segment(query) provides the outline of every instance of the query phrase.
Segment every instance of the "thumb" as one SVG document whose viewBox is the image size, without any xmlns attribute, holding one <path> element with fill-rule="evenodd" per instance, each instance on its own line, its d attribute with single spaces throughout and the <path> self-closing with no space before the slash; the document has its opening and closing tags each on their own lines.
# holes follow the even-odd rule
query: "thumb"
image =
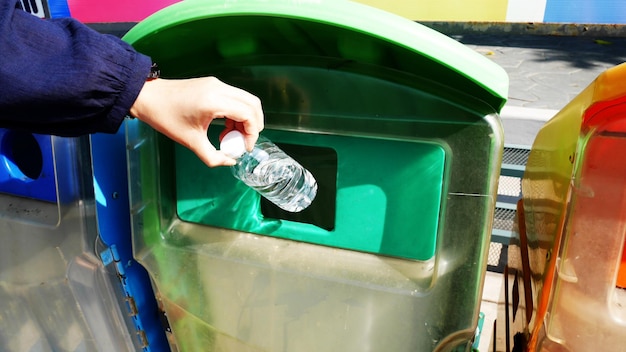
<svg viewBox="0 0 626 352">
<path fill-rule="evenodd" d="M 225 166 L 230 166 L 235 165 L 236 161 L 228 156 L 222 152 L 217 150 L 210 142 L 206 135 L 203 135 L 196 139 L 195 143 L 190 144 L 190 149 L 197 155 L 200 160 L 210 167 Z"/>
</svg>

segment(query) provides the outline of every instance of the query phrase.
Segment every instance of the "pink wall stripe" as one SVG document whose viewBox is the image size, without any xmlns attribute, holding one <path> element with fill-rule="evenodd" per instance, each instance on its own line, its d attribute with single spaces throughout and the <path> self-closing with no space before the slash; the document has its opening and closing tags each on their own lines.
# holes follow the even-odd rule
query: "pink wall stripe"
<svg viewBox="0 0 626 352">
<path fill-rule="evenodd" d="M 85 23 L 114 22 L 138 22 L 144 19 L 153 13 L 180 0 L 101 0 L 97 1 L 91 0 L 68 0 L 68 3 L 71 16 Z"/>
</svg>

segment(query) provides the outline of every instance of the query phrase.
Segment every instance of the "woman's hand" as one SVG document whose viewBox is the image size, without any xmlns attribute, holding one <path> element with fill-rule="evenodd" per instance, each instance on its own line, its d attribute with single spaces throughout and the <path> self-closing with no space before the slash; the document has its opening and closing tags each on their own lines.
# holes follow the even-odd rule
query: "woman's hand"
<svg viewBox="0 0 626 352">
<path fill-rule="evenodd" d="M 156 78 L 146 82 L 130 111 L 131 115 L 141 120 L 176 142 L 190 149 L 209 167 L 235 165 L 235 160 L 218 151 L 210 142 L 207 136 L 208 127 L 215 118 L 226 118 L 226 128 L 221 135 L 235 128 L 244 134 L 247 150 L 251 151 L 258 137 L 259 133 L 264 127 L 264 118 L 260 100 L 255 96 L 243 90 L 224 83 L 214 77 L 198 78 L 174 80 Z"/>
</svg>

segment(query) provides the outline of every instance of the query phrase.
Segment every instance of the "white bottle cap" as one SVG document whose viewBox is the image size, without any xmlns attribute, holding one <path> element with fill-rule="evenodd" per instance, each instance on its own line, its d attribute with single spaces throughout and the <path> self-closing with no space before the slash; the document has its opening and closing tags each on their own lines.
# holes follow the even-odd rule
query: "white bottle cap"
<svg viewBox="0 0 626 352">
<path fill-rule="evenodd" d="M 236 159 L 238 158 L 246 152 L 245 141 L 242 133 L 236 130 L 234 130 L 227 133 L 222 139 L 220 145 L 220 150 L 230 157 Z"/>
</svg>

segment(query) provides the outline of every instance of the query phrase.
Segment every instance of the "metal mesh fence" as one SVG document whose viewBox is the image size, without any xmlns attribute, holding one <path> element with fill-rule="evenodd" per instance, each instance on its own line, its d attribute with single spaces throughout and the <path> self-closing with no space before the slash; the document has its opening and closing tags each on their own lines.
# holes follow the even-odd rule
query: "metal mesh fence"
<svg viewBox="0 0 626 352">
<path fill-rule="evenodd" d="M 490 245 L 488 254 L 487 269 L 492 272 L 497 272 L 502 273 L 507 261 L 507 250 L 508 246 L 501 243 L 495 242 L 491 242 Z"/>
<path fill-rule="evenodd" d="M 504 148 L 503 161 L 503 169 L 508 165 L 516 165 L 508 169 L 518 171 L 513 173 L 504 173 L 507 174 L 520 175 L 520 177 L 502 175 L 499 177 L 498 190 L 498 203 L 505 203 L 496 207 L 494 214 L 493 228 L 511 234 L 516 230 L 516 206 L 517 202 L 522 196 L 522 180 L 519 166 L 526 166 L 530 152 L 529 148 L 508 146 Z M 507 262 L 508 252 L 508 243 L 503 243 L 495 241 L 490 243 L 488 258 L 488 270 L 494 272 L 502 272 Z"/>
<path fill-rule="evenodd" d="M 503 245 L 502 243 L 492 242 L 490 245 L 488 259 L 488 265 L 491 266 L 497 266 L 499 263 Z"/>
<path fill-rule="evenodd" d="M 530 151 L 529 149 L 512 147 L 504 147 L 503 160 L 503 164 L 523 165 L 527 164 Z"/>
<path fill-rule="evenodd" d="M 493 228 L 502 230 L 507 231 L 514 231 L 514 225 L 516 214 L 516 210 L 514 209 L 496 208 L 495 210 L 494 217 Z"/>
<path fill-rule="evenodd" d="M 499 178 L 498 191 L 498 195 L 521 198 L 521 178 L 509 176 L 500 176 Z"/>
</svg>

